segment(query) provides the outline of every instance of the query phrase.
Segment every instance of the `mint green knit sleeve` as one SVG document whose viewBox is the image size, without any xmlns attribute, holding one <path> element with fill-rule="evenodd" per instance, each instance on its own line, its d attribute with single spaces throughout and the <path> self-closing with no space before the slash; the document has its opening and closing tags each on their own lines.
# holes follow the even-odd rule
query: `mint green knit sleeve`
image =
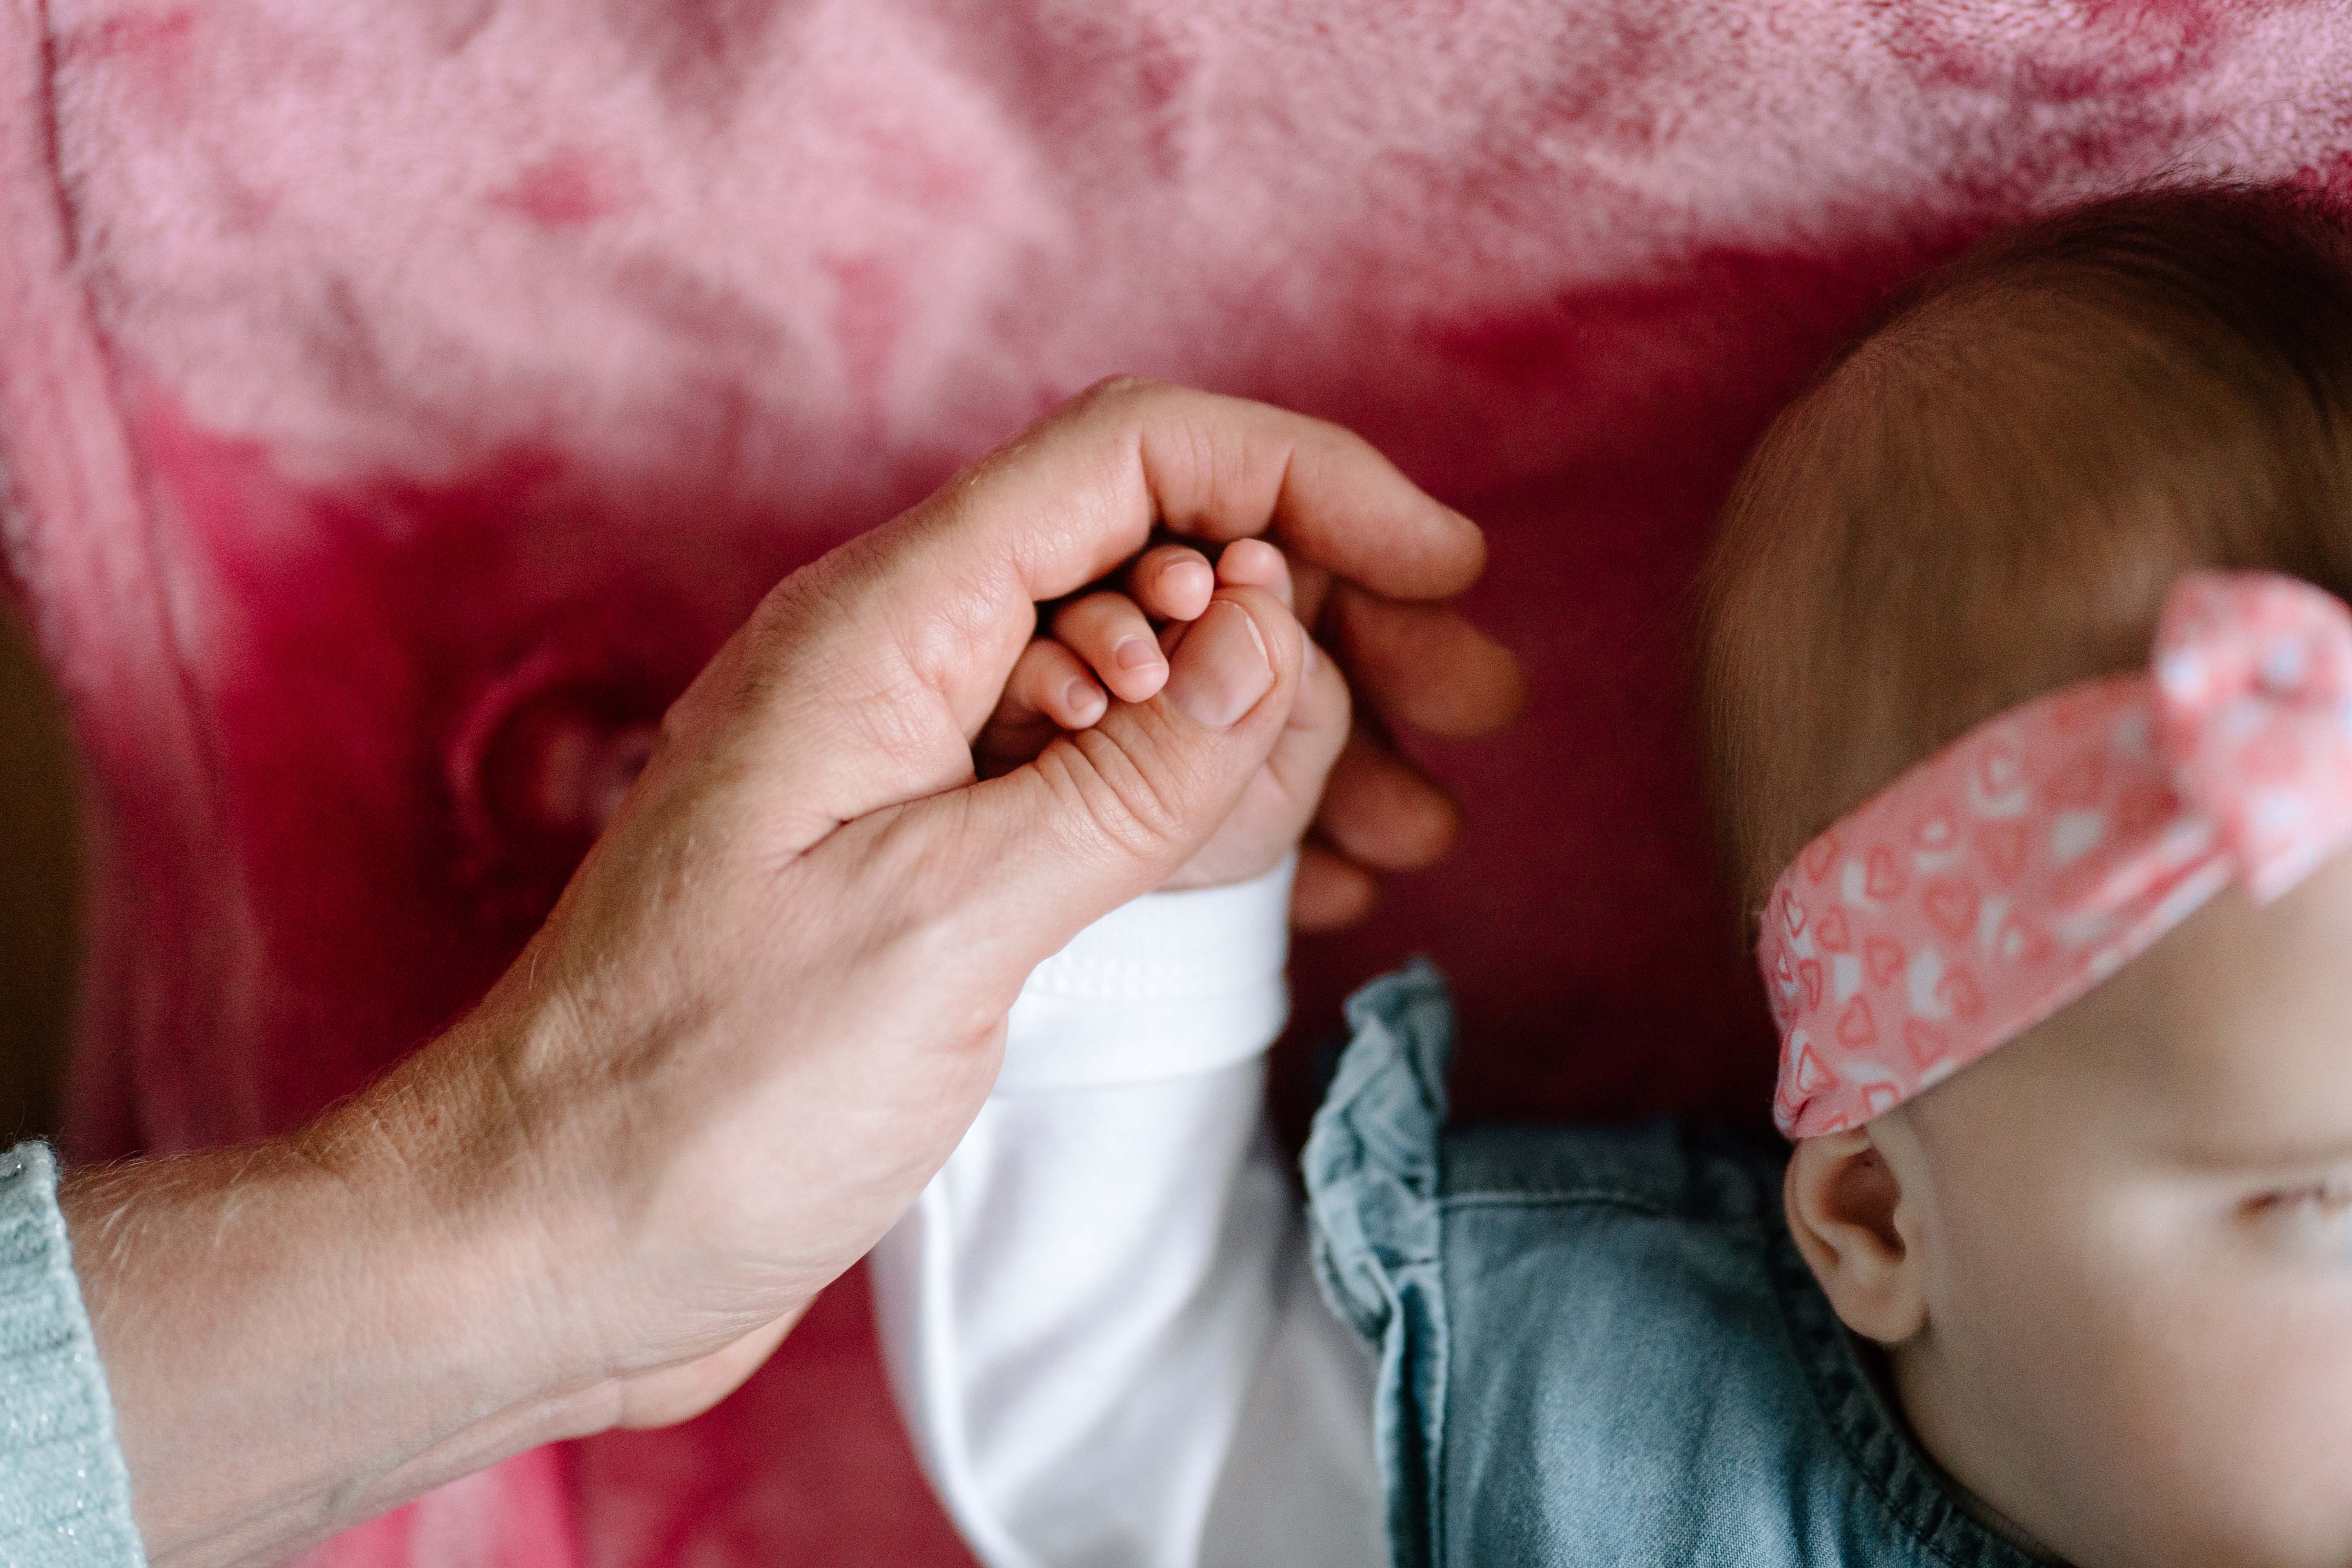
<svg viewBox="0 0 2352 1568">
<path fill-rule="evenodd" d="M 56 1198 L 57 1166 L 48 1147 L 34 1142 L 0 1153 L 0 1568 L 142 1568 L 145 1559 L 130 1510 L 127 1475 L 115 1436 L 111 1404 L 72 1265 L 68 1241 Z"/>
</svg>

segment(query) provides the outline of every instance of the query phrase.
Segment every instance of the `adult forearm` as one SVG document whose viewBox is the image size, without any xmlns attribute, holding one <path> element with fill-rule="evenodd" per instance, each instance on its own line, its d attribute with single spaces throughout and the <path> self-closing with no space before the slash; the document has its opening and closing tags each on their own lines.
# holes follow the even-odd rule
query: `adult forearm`
<svg viewBox="0 0 2352 1568">
<path fill-rule="evenodd" d="M 272 1562 L 509 1453 L 609 1424 L 611 1394 L 575 1337 L 541 1259 L 552 1194 L 534 1188 L 530 1167 L 498 1156 L 511 1138 L 468 1136 L 495 1100 L 450 1080 L 470 1069 L 455 1060 L 429 1059 L 301 1135 L 250 1147 L 118 1166 L 69 1179 L 60 1195 L 131 1479 L 133 1510 L 153 1562 L 171 1565 Z"/>
</svg>

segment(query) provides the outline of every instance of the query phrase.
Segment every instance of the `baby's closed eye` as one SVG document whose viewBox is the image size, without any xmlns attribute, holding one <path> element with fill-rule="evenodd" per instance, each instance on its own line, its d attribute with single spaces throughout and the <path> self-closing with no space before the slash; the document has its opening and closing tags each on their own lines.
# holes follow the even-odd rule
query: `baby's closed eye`
<svg viewBox="0 0 2352 1568">
<path fill-rule="evenodd" d="M 2266 1246 L 2281 1247 L 2293 1256 L 2336 1260 L 2352 1255 L 2352 1173 L 2343 1173 L 2264 1190 L 2239 1205 L 2240 1216 L 2252 1226 Z"/>
</svg>

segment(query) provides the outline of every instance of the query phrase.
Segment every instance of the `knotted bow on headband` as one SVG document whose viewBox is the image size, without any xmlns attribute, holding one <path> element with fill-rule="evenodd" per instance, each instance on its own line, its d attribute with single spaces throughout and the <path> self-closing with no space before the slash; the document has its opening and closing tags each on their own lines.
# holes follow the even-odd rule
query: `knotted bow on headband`
<svg viewBox="0 0 2352 1568">
<path fill-rule="evenodd" d="M 2285 893 L 2352 837 L 2352 610 L 2311 584 L 2272 574 L 2199 573 L 2183 577 L 2168 597 L 2151 671 L 2074 684 L 2003 713 L 1915 767 L 1812 842 L 1779 879 L 1764 911 L 1759 957 L 1783 1043 L 1774 1118 L 1791 1138 L 1832 1132 L 1866 1121 L 2014 1038 L 2114 973 L 2235 879 L 2261 904 Z"/>
</svg>

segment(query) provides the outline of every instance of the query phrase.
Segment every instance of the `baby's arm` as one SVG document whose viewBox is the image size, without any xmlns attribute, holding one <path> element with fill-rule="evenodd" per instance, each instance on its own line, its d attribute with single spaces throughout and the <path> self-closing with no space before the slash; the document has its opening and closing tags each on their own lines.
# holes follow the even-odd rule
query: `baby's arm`
<svg viewBox="0 0 2352 1568">
<path fill-rule="evenodd" d="M 1344 689 L 1326 663 L 1265 776 L 1214 845 L 1207 872 L 1259 873 L 1241 883 L 1151 895 L 1101 921 L 1034 973 L 1013 1014 L 999 1086 L 958 1152 L 876 1258 L 875 1278 L 895 1381 L 933 1479 L 973 1545 L 992 1568 L 1034 1564 L 1373 1563 L 1384 1556 L 1370 1430 L 1371 1372 L 1361 1350 L 1315 1293 L 1295 1195 L 1265 1125 L 1262 1055 L 1284 1024 L 1289 849 L 1307 819 L 1348 720 Z M 1090 666 L 1132 629 L 1056 644 L 1044 680 L 1015 684 L 991 733 L 1000 739 L 1080 674 L 1057 661 L 1074 652 Z M 1287 591 L 1278 554 L 1255 547 L 1219 563 L 1223 577 Z M 1133 582 L 1137 607 L 1155 607 L 1148 586 Z"/>
<path fill-rule="evenodd" d="M 1261 1053 L 1281 1025 L 1287 867 L 1242 886 L 1151 896 L 1102 921 L 1035 973 L 1013 1016 L 1003 1077 L 962 1145 L 877 1255 L 875 1277 L 898 1389 L 935 1482 L 976 1551 L 993 1568 L 1029 1564 L 1375 1563 L 1382 1557 L 1370 1432 L 1371 1373 L 1362 1352 L 1314 1292 L 1295 1195 L 1265 1132 Z"/>
</svg>

